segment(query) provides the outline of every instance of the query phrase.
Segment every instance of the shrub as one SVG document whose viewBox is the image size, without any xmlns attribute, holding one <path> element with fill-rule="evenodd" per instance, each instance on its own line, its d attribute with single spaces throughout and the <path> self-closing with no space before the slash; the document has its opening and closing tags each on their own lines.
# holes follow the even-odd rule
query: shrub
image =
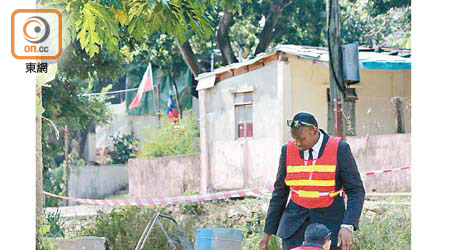
<svg viewBox="0 0 450 250">
<path fill-rule="evenodd" d="M 50 212 L 46 214 L 46 224 L 50 226 L 49 230 L 47 231 L 45 235 L 46 237 L 57 238 L 64 238 L 65 236 L 63 228 L 64 224 L 63 219 L 62 221 L 61 215 L 59 210 L 58 208 L 56 212 Z"/>
<path fill-rule="evenodd" d="M 41 225 L 39 229 L 39 230 L 36 231 L 36 249 L 39 250 L 57 250 L 60 248 L 51 244 L 52 243 L 51 239 L 47 238 L 47 236 L 46 236 L 50 230 L 51 226 L 47 224 L 43 224 L 44 218 L 41 216 L 36 218 L 37 222 L 37 223 Z"/>
<path fill-rule="evenodd" d="M 390 249 L 402 250 L 411 249 L 411 218 L 409 208 L 389 208 L 381 214 L 375 214 L 371 215 L 372 212 L 364 213 L 359 224 L 359 230 L 354 232 L 355 242 L 353 249 L 358 250 L 367 250 Z"/>
<path fill-rule="evenodd" d="M 157 208 L 151 207 L 124 207 L 114 208 L 111 213 L 99 215 L 96 219 L 96 226 L 86 229 L 80 234 L 85 235 L 105 237 L 106 239 L 106 249 L 111 250 L 134 250 L 149 220 L 156 214 Z M 161 229 L 156 222 L 151 231 L 143 249 L 146 250 L 153 250 L 170 249 L 169 243 Z M 164 226 L 172 237 L 175 230 L 175 225 L 161 218 L 160 221 Z M 166 210 L 158 209 L 163 214 L 168 214 Z"/>
<path fill-rule="evenodd" d="M 65 177 L 63 164 L 62 163 L 59 167 L 52 169 L 48 169 L 48 170 L 44 172 L 43 181 L 44 190 L 51 193 L 59 195 L 64 195 L 66 190 L 64 183 Z M 53 197 L 47 196 L 45 196 L 44 202 L 44 206 L 47 207 L 56 207 L 62 205 L 63 201 L 61 199 Z"/>
<path fill-rule="evenodd" d="M 69 174 L 67 170 L 65 161 L 63 161 L 58 167 L 45 169 L 43 173 L 43 181 L 44 191 L 54 194 L 59 195 L 65 195 L 66 189 L 65 184 L 65 180 L 69 178 Z M 76 153 L 70 153 L 68 156 L 69 166 L 87 166 L 84 160 L 79 158 Z M 64 201 L 58 198 L 47 196 L 45 196 L 44 205 L 46 207 L 57 207 L 62 205 Z"/>
<path fill-rule="evenodd" d="M 124 135 L 119 135 L 115 137 L 112 137 L 114 144 L 114 149 L 111 153 L 110 151 L 109 154 L 113 162 L 111 163 L 116 164 L 126 164 L 131 157 L 133 157 L 137 150 L 137 146 L 138 142 L 135 138 L 133 133 L 128 134 Z"/>
<path fill-rule="evenodd" d="M 137 156 L 139 158 L 153 158 L 167 156 L 182 155 L 198 153 L 199 149 L 198 141 L 196 139 L 199 135 L 197 123 L 195 116 L 190 112 L 184 112 L 183 118 L 174 124 L 171 120 L 166 117 L 162 117 L 161 120 L 160 127 L 154 131 L 150 131 L 147 136 L 147 140 L 141 144 L 140 150 Z"/>
</svg>

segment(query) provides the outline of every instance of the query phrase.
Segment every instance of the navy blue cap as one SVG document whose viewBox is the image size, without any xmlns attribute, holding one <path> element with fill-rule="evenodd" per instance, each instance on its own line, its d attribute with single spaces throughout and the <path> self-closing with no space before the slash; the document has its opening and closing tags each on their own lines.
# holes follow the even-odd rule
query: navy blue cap
<svg viewBox="0 0 450 250">
<path fill-rule="evenodd" d="M 294 116 L 292 120 L 287 120 L 287 125 L 292 128 L 297 128 L 301 126 L 310 126 L 316 128 L 318 128 L 318 124 L 314 116 L 308 113 L 300 112 L 302 113 L 298 113 L 295 115 Z"/>
<path fill-rule="evenodd" d="M 331 232 L 325 225 L 317 223 L 314 223 L 307 226 L 305 233 L 305 241 L 308 243 L 319 243 L 323 244 L 328 240 L 329 240 L 331 236 Z"/>
</svg>

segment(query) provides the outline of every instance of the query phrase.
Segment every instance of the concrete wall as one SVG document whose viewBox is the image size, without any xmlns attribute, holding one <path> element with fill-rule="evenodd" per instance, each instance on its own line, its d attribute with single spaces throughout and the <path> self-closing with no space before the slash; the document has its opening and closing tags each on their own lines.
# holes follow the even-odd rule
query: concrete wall
<svg viewBox="0 0 450 250">
<path fill-rule="evenodd" d="M 259 69 L 218 82 L 214 88 L 207 89 L 205 101 L 207 125 L 207 144 L 209 152 L 210 182 L 210 189 L 231 189 L 272 183 L 276 174 L 281 143 L 280 136 L 282 110 L 280 106 L 278 77 L 278 73 L 280 69 L 279 62 L 275 61 Z M 253 88 L 253 137 L 244 139 L 236 139 L 234 97 L 233 91 Z"/>
<path fill-rule="evenodd" d="M 291 110 L 289 114 L 290 120 L 297 112 L 307 112 L 313 114 L 316 118 L 319 126 L 325 130 L 327 129 L 327 116 L 328 112 L 327 95 L 327 89 L 329 85 L 328 76 L 329 78 L 328 67 L 321 64 L 315 63 L 311 60 L 304 59 L 300 59 L 290 56 L 289 59 L 289 65 L 291 69 L 291 103 L 290 101 Z M 286 125 L 284 134 L 285 144 L 290 138 L 290 133 L 288 128 Z"/>
<path fill-rule="evenodd" d="M 71 167 L 70 170 L 70 176 L 68 184 L 69 192 L 68 191 L 70 197 L 86 198 L 93 198 L 91 199 L 101 198 L 113 194 L 117 191 L 121 190 L 128 185 L 128 170 L 127 166 L 121 165 L 117 165 L 113 166 L 93 166 Z"/>
<path fill-rule="evenodd" d="M 363 136 L 368 135 L 374 135 L 391 134 L 395 133 L 395 125 L 394 106 L 391 99 L 395 96 L 402 97 L 405 103 L 405 133 L 411 133 L 411 71 L 375 71 L 361 70 L 361 83 L 356 86 L 356 91 L 359 98 L 356 102 L 356 121 L 357 135 Z"/>
<path fill-rule="evenodd" d="M 391 100 L 393 96 L 399 96 L 403 98 L 405 103 L 404 117 L 405 121 L 405 130 L 408 134 L 411 130 L 411 124 L 410 120 L 411 108 L 411 71 L 377 71 L 361 70 L 361 83 L 350 86 L 355 89 L 359 98 L 356 102 L 355 117 L 356 115 L 356 135 L 373 135 L 390 134 L 395 133 L 395 127 L 394 106 Z M 291 111 L 288 113 L 291 118 L 295 113 L 302 111 L 309 112 L 315 115 L 320 127 L 327 131 L 327 114 L 328 110 L 327 97 L 327 89 L 329 86 L 329 73 L 328 64 L 307 59 L 289 56 L 289 64 L 291 76 Z M 285 140 L 289 139 L 289 131 L 285 128 L 284 135 Z"/>
<path fill-rule="evenodd" d="M 388 135 L 346 137 L 358 166 L 360 173 L 376 170 L 397 168 L 411 165 L 411 134 L 392 134 Z M 361 175 L 367 192 L 411 192 L 411 170 L 400 171 L 371 176 Z"/>
<path fill-rule="evenodd" d="M 103 237 L 88 236 L 86 237 L 82 237 L 71 239 L 55 239 L 55 240 L 52 244 L 52 245 L 58 246 L 60 250 L 80 250 L 84 249 L 89 250 L 105 250 L 105 238 Z"/>
<path fill-rule="evenodd" d="M 129 195 L 133 197 L 163 197 L 178 196 L 187 191 L 194 192 L 198 192 L 200 185 L 200 159 L 198 154 L 190 155 L 164 157 L 149 159 L 130 159 L 128 163 L 129 191 Z"/>
<path fill-rule="evenodd" d="M 157 127 L 158 123 L 158 120 L 156 116 L 149 115 L 135 116 L 129 116 L 126 110 L 125 101 L 124 103 L 111 105 L 107 106 L 112 114 L 112 119 L 107 126 L 96 126 L 96 148 L 101 148 L 108 147 L 112 148 L 114 143 L 111 136 L 117 136 L 121 134 L 128 134 L 133 132 L 137 138 L 141 141 L 145 140 L 146 136 L 146 133 L 149 129 Z"/>
</svg>

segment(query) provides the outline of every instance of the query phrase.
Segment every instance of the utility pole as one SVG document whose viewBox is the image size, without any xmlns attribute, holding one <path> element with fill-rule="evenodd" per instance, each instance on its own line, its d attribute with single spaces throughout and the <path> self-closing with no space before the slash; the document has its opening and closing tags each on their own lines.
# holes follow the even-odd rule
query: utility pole
<svg viewBox="0 0 450 250">
<path fill-rule="evenodd" d="M 342 52 L 341 48 L 339 14 L 339 5 L 338 0 L 327 0 L 328 47 L 329 51 L 330 88 L 330 101 L 332 104 L 333 113 L 328 115 L 332 118 L 329 120 L 328 129 L 330 134 L 340 137 L 345 141 L 345 136 L 343 122 L 344 104 L 343 106 L 345 95 L 344 97 L 345 88 L 343 75 Z"/>
</svg>

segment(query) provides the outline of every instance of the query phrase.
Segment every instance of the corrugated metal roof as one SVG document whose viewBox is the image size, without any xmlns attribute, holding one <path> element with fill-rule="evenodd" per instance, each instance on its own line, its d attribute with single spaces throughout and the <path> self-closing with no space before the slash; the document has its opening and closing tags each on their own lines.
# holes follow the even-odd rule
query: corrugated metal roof
<svg viewBox="0 0 450 250">
<path fill-rule="evenodd" d="M 212 75 L 220 74 L 221 73 L 244 66 L 253 64 L 266 57 L 278 51 L 292 55 L 326 62 L 329 60 L 328 54 L 328 50 L 325 48 L 294 45 L 278 45 L 272 50 L 266 53 L 260 53 L 255 58 L 238 63 L 234 63 L 217 69 L 212 72 L 203 73 L 198 76 L 196 80 Z M 374 70 L 411 70 L 411 61 L 409 57 L 404 57 L 396 55 L 390 55 L 387 53 L 383 53 L 371 51 L 359 51 L 359 57 L 361 69 Z M 394 67 L 395 64 L 399 67 Z"/>
<path fill-rule="evenodd" d="M 278 45 L 273 49 L 265 53 L 260 53 L 254 58 L 237 63 L 234 63 L 217 69 L 212 72 L 209 72 L 201 74 L 196 78 L 199 81 L 197 85 L 197 90 L 205 89 L 214 87 L 215 81 L 215 77 L 211 77 L 213 76 L 221 74 L 225 72 L 240 68 L 244 66 L 251 65 L 278 52 L 283 52 L 287 54 L 315 60 L 327 63 L 329 59 L 328 54 L 328 49 L 324 48 L 307 46 L 291 45 Z M 360 49 L 358 55 L 360 69 L 367 70 L 411 70 L 411 65 L 410 50 L 401 50 L 406 53 L 407 56 L 399 56 L 397 52 L 390 49 L 386 52 L 379 52 L 371 51 L 371 49 Z"/>
</svg>

